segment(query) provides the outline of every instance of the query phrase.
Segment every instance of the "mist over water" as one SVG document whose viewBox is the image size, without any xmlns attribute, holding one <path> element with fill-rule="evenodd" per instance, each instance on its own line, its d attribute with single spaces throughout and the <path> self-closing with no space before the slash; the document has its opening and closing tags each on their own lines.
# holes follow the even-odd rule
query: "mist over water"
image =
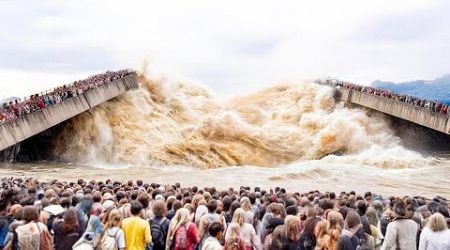
<svg viewBox="0 0 450 250">
<path fill-rule="evenodd" d="M 204 88 L 187 83 L 160 81 L 153 81 L 140 76 L 141 87 L 105 104 L 72 119 L 55 139 L 53 155 L 64 161 L 88 163 L 114 163 L 149 165 L 183 165 L 204 168 L 212 168 L 248 165 L 271 167 L 300 161 L 321 159 L 328 162 L 363 164 L 385 168 L 412 168 L 433 163 L 418 153 L 406 149 L 401 146 L 399 138 L 395 137 L 384 117 L 378 114 L 369 114 L 362 110 L 344 108 L 341 104 L 336 104 L 333 98 L 333 89 L 310 83 L 297 83 L 281 84 L 247 95 L 237 97 L 224 101 L 219 101 Z"/>
<path fill-rule="evenodd" d="M 437 194 L 450 198 L 450 161 L 448 155 L 428 156 L 405 148 L 390 126 L 389 118 L 379 113 L 344 107 L 342 103 L 335 103 L 332 88 L 309 83 L 285 83 L 227 100 L 219 100 L 205 88 L 188 83 L 152 79 L 140 76 L 140 87 L 78 116 L 67 122 L 53 140 L 51 154 L 56 161 L 25 164 L 2 165 L 1 171 L 3 175 L 21 176 L 25 175 L 46 179 L 60 179 L 73 180 L 78 178 L 128 180 L 142 179 L 149 182 L 168 183 L 180 182 L 184 185 L 207 185 L 225 188 L 244 185 L 266 187 L 282 186 L 295 191 L 323 190 L 330 191 L 354 190 L 358 192 L 372 191 L 392 195 L 421 195 L 430 197 Z"/>
</svg>

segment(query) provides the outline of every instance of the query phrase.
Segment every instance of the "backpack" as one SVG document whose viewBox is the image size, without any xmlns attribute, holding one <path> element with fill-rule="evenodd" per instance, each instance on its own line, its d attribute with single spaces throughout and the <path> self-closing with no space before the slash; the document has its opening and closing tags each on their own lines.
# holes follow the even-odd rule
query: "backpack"
<svg viewBox="0 0 450 250">
<path fill-rule="evenodd" d="M 38 223 L 36 223 L 36 225 L 40 233 L 40 240 L 39 249 L 42 250 L 52 250 L 54 249 L 52 236 L 50 234 L 48 230 L 41 230 Z"/>
<path fill-rule="evenodd" d="M 3 224 L 0 228 L 0 249 L 2 249 L 7 245 L 8 241 L 9 224 L 6 219 L 5 221 L 4 219 Z"/>
<path fill-rule="evenodd" d="M 101 241 L 100 245 L 102 250 L 109 250 L 118 249 L 117 244 L 116 236 L 119 231 L 119 229 L 117 229 L 115 233 L 112 235 L 109 234 L 109 230 L 107 228 L 101 240 Z"/>
<path fill-rule="evenodd" d="M 18 237 L 18 245 L 20 249 L 44 249 L 46 248 L 41 248 L 41 235 L 40 230 L 37 226 L 37 223 L 30 223 L 23 225 L 16 228 L 16 232 Z"/>
<path fill-rule="evenodd" d="M 176 231 L 173 238 L 174 244 L 173 242 L 173 247 L 177 249 L 186 249 L 190 246 L 187 245 L 188 238 L 187 234 L 190 224 L 189 225 L 188 223 L 184 225 L 179 227 Z"/>
<path fill-rule="evenodd" d="M 150 220 L 152 240 L 153 240 L 153 249 L 165 249 L 167 233 L 164 229 L 163 225 L 168 221 L 168 219 L 164 217 L 158 222 L 153 221 L 155 220 Z"/>
</svg>

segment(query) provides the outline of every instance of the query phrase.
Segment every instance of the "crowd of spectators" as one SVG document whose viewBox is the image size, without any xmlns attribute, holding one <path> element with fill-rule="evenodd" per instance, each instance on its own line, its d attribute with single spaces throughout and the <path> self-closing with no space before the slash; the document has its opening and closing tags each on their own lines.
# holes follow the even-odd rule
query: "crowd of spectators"
<svg viewBox="0 0 450 250">
<path fill-rule="evenodd" d="M 445 198 L 437 196 L 431 200 L 421 197 L 385 197 L 369 192 L 361 195 L 351 191 L 338 193 L 313 191 L 304 193 L 288 191 L 279 187 L 267 190 L 242 186 L 238 189 L 219 190 L 213 187 L 183 187 L 178 183 L 170 185 L 149 184 L 139 180 L 123 182 L 111 181 L 86 181 L 81 179 L 75 182 L 53 180 L 46 182 L 31 178 L 3 178 L 1 182 L 0 215 L 0 249 L 140 249 L 167 250 L 171 249 L 230 250 L 324 249 L 328 250 L 385 249 L 419 250 L 428 249 L 450 249 L 449 204 Z"/>
<path fill-rule="evenodd" d="M 383 97 L 402 102 L 429 110 L 442 115 L 446 115 L 450 116 L 450 105 L 439 101 L 428 100 L 421 98 L 404 94 L 395 93 L 391 91 L 384 89 L 367 86 L 359 85 L 335 79 L 325 79 L 323 80 L 317 80 L 316 83 L 329 85 L 334 87 L 350 89 L 353 90 L 372 95 Z"/>
<path fill-rule="evenodd" d="M 74 83 L 55 88 L 52 90 L 21 99 L 13 99 L 6 103 L 3 103 L 0 107 L 0 124 L 14 121 L 21 117 L 29 114 L 33 112 L 42 110 L 51 105 L 57 104 L 70 98 L 75 97 L 99 86 L 116 80 L 127 76 L 135 72 L 131 70 L 121 70 L 117 71 L 110 71 L 92 76 L 84 80 L 76 81 Z"/>
</svg>

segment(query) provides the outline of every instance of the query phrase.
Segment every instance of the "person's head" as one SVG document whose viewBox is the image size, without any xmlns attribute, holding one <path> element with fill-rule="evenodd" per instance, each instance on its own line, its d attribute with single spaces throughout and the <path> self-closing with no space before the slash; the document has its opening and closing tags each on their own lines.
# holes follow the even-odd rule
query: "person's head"
<svg viewBox="0 0 450 250">
<path fill-rule="evenodd" d="M 9 214 L 12 216 L 16 216 L 14 215 L 16 214 L 18 210 L 22 209 L 22 206 L 19 204 L 15 204 L 11 206 L 9 210 Z"/>
<path fill-rule="evenodd" d="M 147 194 L 143 193 L 142 192 L 139 196 L 138 194 L 137 201 L 141 203 L 143 207 L 143 209 L 147 209 L 149 205 L 149 196 Z"/>
<path fill-rule="evenodd" d="M 164 201 L 162 200 L 158 200 L 153 203 L 153 208 L 152 208 L 154 215 L 160 217 L 164 217 L 166 215 L 167 211 L 166 205 Z"/>
<path fill-rule="evenodd" d="M 329 221 L 331 230 L 332 229 L 336 229 L 340 230 L 344 228 L 344 219 L 341 213 L 340 213 L 336 211 L 330 211 L 327 215 L 327 220 Z"/>
<path fill-rule="evenodd" d="M 190 213 L 188 209 L 186 208 L 182 208 L 178 209 L 173 218 L 171 221 L 170 228 L 171 226 L 173 232 L 179 227 L 186 224 L 186 223 L 190 222 L 191 218 L 190 217 Z"/>
<path fill-rule="evenodd" d="M 278 225 L 274 230 L 272 234 L 272 241 L 270 247 L 270 249 L 278 250 L 285 249 L 283 248 L 286 242 L 286 232 L 285 225 Z"/>
<path fill-rule="evenodd" d="M 316 225 L 314 231 L 314 236 L 315 234 L 316 238 L 320 238 L 326 234 L 327 234 L 328 230 L 329 230 L 330 226 L 329 222 L 326 220 L 320 220 Z"/>
<path fill-rule="evenodd" d="M 217 201 L 214 199 L 210 199 L 207 204 L 207 208 L 209 213 L 215 213 L 217 208 Z"/>
<path fill-rule="evenodd" d="M 305 213 L 307 217 L 308 218 L 313 218 L 317 216 L 317 212 L 316 208 L 312 205 L 308 205 L 305 207 L 306 211 L 305 209 Z"/>
<path fill-rule="evenodd" d="M 354 229 L 361 225 L 361 221 L 360 216 L 359 217 L 358 213 L 352 210 L 349 210 L 345 219 L 345 224 L 348 230 L 349 229 Z"/>
<path fill-rule="evenodd" d="M 299 239 L 300 235 L 300 218 L 296 216 L 292 215 L 287 215 L 285 219 L 284 226 L 285 224 L 286 236 L 287 238 L 293 241 L 297 241 Z"/>
<path fill-rule="evenodd" d="M 78 216 L 75 208 L 70 208 L 64 213 L 63 218 L 63 224 L 62 229 L 63 233 L 67 234 L 77 232 L 79 227 L 78 220 Z"/>
<path fill-rule="evenodd" d="M 231 198 L 228 196 L 224 196 L 222 200 L 223 204 L 222 210 L 225 212 L 228 212 L 230 209 L 232 202 Z"/>
<path fill-rule="evenodd" d="M 245 222 L 245 211 L 241 208 L 239 208 L 235 210 L 232 218 L 232 222 L 238 223 L 241 227 Z"/>
<path fill-rule="evenodd" d="M 130 211 L 133 216 L 139 216 L 143 208 L 142 204 L 139 202 L 132 202 L 130 207 Z"/>
<path fill-rule="evenodd" d="M 120 227 L 121 225 L 122 220 L 122 216 L 118 209 L 113 209 L 109 214 L 109 218 L 107 226 L 110 227 Z"/>
<path fill-rule="evenodd" d="M 284 207 L 281 203 L 272 203 L 269 205 L 269 209 L 271 212 L 273 217 L 285 218 L 286 214 L 286 211 Z"/>
<path fill-rule="evenodd" d="M 23 219 L 26 223 L 31 222 L 38 222 L 39 218 L 39 215 L 38 210 L 36 207 L 32 206 L 26 206 L 24 207 L 23 208 Z"/>
<path fill-rule="evenodd" d="M 429 219 L 427 225 L 425 226 L 434 232 L 438 232 L 443 231 L 447 229 L 447 223 L 445 217 L 440 213 L 434 213 Z"/>
<path fill-rule="evenodd" d="M 223 237 L 223 234 L 224 228 L 222 224 L 218 222 L 214 222 L 210 224 L 208 228 L 208 231 L 211 236 L 216 238 L 219 239 Z"/>
<path fill-rule="evenodd" d="M 249 198 L 248 197 L 245 197 L 241 198 L 240 202 L 242 210 L 243 208 L 244 210 L 245 211 L 250 211 L 252 207 L 252 205 Z"/>
<path fill-rule="evenodd" d="M 365 215 L 370 225 L 377 226 L 378 224 L 378 220 L 377 211 L 372 207 L 368 207 L 368 208 Z"/>
<path fill-rule="evenodd" d="M 398 199 L 394 201 L 393 210 L 394 214 L 396 218 L 401 218 L 406 216 L 406 205 L 402 200 Z"/>
<path fill-rule="evenodd" d="M 233 222 L 228 225 L 227 234 L 232 241 L 238 238 L 239 238 L 240 234 L 240 225 L 237 223 Z"/>
<path fill-rule="evenodd" d="M 384 206 L 382 201 L 378 200 L 374 200 L 372 203 L 373 208 L 377 211 L 378 214 L 382 214 L 384 210 Z"/>
<path fill-rule="evenodd" d="M 286 214 L 289 215 L 294 215 L 294 216 L 298 214 L 298 207 L 295 205 L 293 205 L 286 208 Z"/>
<path fill-rule="evenodd" d="M 367 205 L 365 201 L 361 200 L 360 200 L 356 202 L 356 208 L 358 215 L 363 216 L 364 216 L 367 210 Z"/>
</svg>

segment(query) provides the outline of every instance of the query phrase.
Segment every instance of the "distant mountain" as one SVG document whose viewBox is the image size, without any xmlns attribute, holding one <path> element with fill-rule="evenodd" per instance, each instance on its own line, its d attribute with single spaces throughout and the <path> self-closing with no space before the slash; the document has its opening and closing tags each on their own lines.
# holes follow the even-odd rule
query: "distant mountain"
<svg viewBox="0 0 450 250">
<path fill-rule="evenodd" d="M 371 85 L 375 87 L 390 90 L 394 92 L 399 93 L 415 96 L 432 100 L 438 100 L 450 104 L 450 73 L 434 80 L 419 80 L 407 82 L 398 83 L 388 82 L 378 80 L 374 81 Z"/>
</svg>

